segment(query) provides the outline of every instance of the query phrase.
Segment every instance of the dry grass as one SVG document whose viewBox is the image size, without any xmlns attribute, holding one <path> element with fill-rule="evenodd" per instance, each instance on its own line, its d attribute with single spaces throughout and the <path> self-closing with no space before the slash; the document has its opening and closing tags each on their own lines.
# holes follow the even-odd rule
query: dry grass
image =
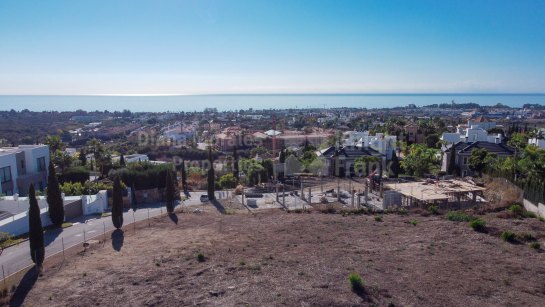
<svg viewBox="0 0 545 307">
<path fill-rule="evenodd" d="M 312 214 L 287 214 L 278 210 L 253 214 L 221 215 L 209 212 L 202 214 L 179 214 L 178 226 L 165 217 L 151 228 L 139 231 L 136 236 L 127 236 L 120 251 L 116 251 L 108 244 L 71 259 L 60 268 L 47 268 L 24 302 L 30 306 L 92 306 L 138 305 L 157 306 L 212 305 L 220 306 L 247 305 L 265 306 L 288 305 L 320 305 L 349 306 L 364 304 L 415 306 L 505 305 L 510 304 L 539 306 L 545 301 L 545 268 L 545 253 L 522 244 L 510 244 L 500 240 L 501 231 L 508 230 L 518 233 L 532 233 L 537 242 L 543 242 L 545 235 L 545 223 L 535 219 L 513 220 L 496 218 L 493 213 L 479 217 L 486 221 L 487 233 L 474 232 L 466 222 L 452 222 L 441 216 L 428 216 L 386 214 L 379 223 L 372 215 Z M 365 279 L 365 291 L 353 292 L 346 277 L 351 273 L 357 273 Z M 200 252 L 207 257 L 200 263 L 196 256 Z M 409 222 L 418 217 L 417 228 Z"/>
</svg>

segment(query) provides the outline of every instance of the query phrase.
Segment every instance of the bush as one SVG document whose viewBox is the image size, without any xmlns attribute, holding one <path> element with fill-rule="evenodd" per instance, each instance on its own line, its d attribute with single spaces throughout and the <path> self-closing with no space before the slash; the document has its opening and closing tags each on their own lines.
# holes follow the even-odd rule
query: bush
<svg viewBox="0 0 545 307">
<path fill-rule="evenodd" d="M 11 235 L 8 233 L 4 232 L 0 232 L 0 248 L 2 248 L 2 250 L 5 246 L 9 246 L 11 243 L 13 239 L 12 235 Z"/>
<path fill-rule="evenodd" d="M 470 227 L 476 231 L 481 232 L 482 232 L 485 230 L 486 222 L 483 220 L 478 218 L 473 220 L 469 223 Z"/>
<path fill-rule="evenodd" d="M 411 220 L 410 223 L 414 226 L 416 226 L 418 222 L 416 221 L 418 220 Z"/>
<path fill-rule="evenodd" d="M 236 184 L 236 179 L 232 173 L 228 173 L 222 176 L 221 176 L 218 182 L 219 186 L 223 189 L 230 189 L 235 188 Z"/>
<path fill-rule="evenodd" d="M 113 170 L 109 173 L 109 177 L 112 178 L 119 176 L 122 182 L 129 186 L 133 187 L 137 190 L 160 188 L 161 189 L 166 187 L 167 172 L 172 170 L 172 164 L 167 163 L 155 165 L 148 162 L 140 162 L 136 163 L 132 163 L 126 168 L 117 170 Z M 176 177 L 172 178 L 176 180 Z"/>
<path fill-rule="evenodd" d="M 92 194 L 91 195 L 97 194 L 101 190 L 112 190 L 114 185 L 101 182 L 85 182 L 85 184 L 78 182 L 65 182 L 60 186 L 61 192 L 65 194 L 65 196 L 76 196 Z M 124 191 L 126 189 L 126 185 L 121 181 L 121 186 Z"/>
<path fill-rule="evenodd" d="M 363 290 L 364 286 L 363 280 L 359 274 L 353 272 L 349 274 L 348 278 L 352 290 L 358 292 Z"/>
<path fill-rule="evenodd" d="M 468 215 L 462 212 L 456 211 L 450 211 L 446 214 L 446 218 L 451 221 L 462 222 L 468 222 L 472 220 L 471 216 Z"/>
<path fill-rule="evenodd" d="M 522 215 L 523 211 L 523 207 L 519 204 L 512 204 L 512 205 L 508 207 L 508 211 L 509 211 L 518 216 Z"/>
<path fill-rule="evenodd" d="M 203 262 L 205 261 L 205 257 L 204 253 L 200 252 L 197 254 L 197 258 L 198 262 Z"/>
<path fill-rule="evenodd" d="M 62 183 L 69 182 L 78 182 L 82 184 L 83 184 L 87 181 L 89 181 L 90 175 L 90 173 L 88 169 L 84 167 L 72 167 L 65 170 L 64 171 L 59 177 L 59 181 Z"/>
<path fill-rule="evenodd" d="M 403 208 L 401 208 L 397 210 L 396 213 L 400 215 L 408 215 L 408 213 L 409 213 L 407 209 Z"/>
<path fill-rule="evenodd" d="M 438 213 L 438 206 L 434 205 L 432 205 L 428 207 L 429 214 L 430 213 L 434 215 L 437 215 Z"/>
<path fill-rule="evenodd" d="M 383 220 L 382 216 L 380 215 L 375 215 L 374 220 L 378 222 L 382 222 Z"/>
<path fill-rule="evenodd" d="M 516 237 L 515 233 L 508 231 L 503 231 L 500 236 L 504 241 L 512 243 L 515 242 L 516 238 Z"/>
<path fill-rule="evenodd" d="M 524 211 L 523 213 L 523 217 L 528 218 L 537 218 L 537 216 L 534 212 L 528 211 Z"/>
<path fill-rule="evenodd" d="M 536 241 L 532 242 L 529 245 L 529 247 L 533 249 L 538 250 L 540 249 L 540 243 Z"/>
<path fill-rule="evenodd" d="M 538 218 L 539 221 L 544 222 L 545 222 L 545 218 L 540 216 Z"/>
</svg>

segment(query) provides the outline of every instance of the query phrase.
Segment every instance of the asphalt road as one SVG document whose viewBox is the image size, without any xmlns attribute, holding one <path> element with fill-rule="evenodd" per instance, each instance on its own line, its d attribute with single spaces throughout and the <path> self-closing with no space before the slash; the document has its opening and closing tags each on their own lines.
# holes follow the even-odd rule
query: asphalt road
<svg viewBox="0 0 545 307">
<path fill-rule="evenodd" d="M 64 229 L 47 231 L 44 235 L 46 248 L 45 249 L 46 257 L 63 251 L 63 242 L 65 249 L 73 246 L 82 244 L 84 240 L 88 240 L 94 237 L 115 229 L 110 216 L 104 217 L 93 215 L 79 217 L 77 220 L 72 220 L 73 226 Z M 0 256 L 0 264 L 4 269 L 4 273 L 6 277 L 28 266 L 33 264 L 30 255 L 29 241 L 25 241 L 17 245 L 5 249 Z M 145 207 L 139 208 L 133 213 L 132 209 L 124 212 L 124 225 L 132 224 L 135 221 L 141 221 L 156 216 L 166 212 L 163 202 L 162 204 L 148 205 Z M 183 202 L 182 207 L 193 207 L 201 204 L 199 197 L 202 193 L 196 191 L 191 198 Z"/>
</svg>

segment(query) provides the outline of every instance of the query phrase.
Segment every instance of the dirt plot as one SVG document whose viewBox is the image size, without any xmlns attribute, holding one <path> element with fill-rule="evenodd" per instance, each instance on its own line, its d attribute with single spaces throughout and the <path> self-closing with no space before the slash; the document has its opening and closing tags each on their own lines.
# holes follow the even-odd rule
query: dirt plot
<svg viewBox="0 0 545 307">
<path fill-rule="evenodd" d="M 126 236 L 116 252 L 109 241 L 70 259 L 60 268 L 47 268 L 28 295 L 24 304 L 29 306 L 90 305 L 115 306 L 141 305 L 150 306 L 213 305 L 219 306 L 324 305 L 347 306 L 359 305 L 400 306 L 476 305 L 483 306 L 522 305 L 541 306 L 545 300 L 545 253 L 531 249 L 526 243 L 513 244 L 502 241 L 498 234 L 502 230 L 531 233 L 544 246 L 545 223 L 534 219 L 498 219 L 494 213 L 484 216 L 490 233 L 474 232 L 466 222 L 451 222 L 439 216 L 402 215 L 392 214 L 384 215 L 381 222 L 371 215 L 349 215 L 314 213 L 287 213 L 277 210 L 254 214 L 236 214 L 220 215 L 216 212 L 178 214 L 178 225 L 165 216 L 151 227 Z M 350 272 L 358 272 L 364 280 L 364 291 L 357 294 L 351 291 L 347 278 Z"/>
</svg>

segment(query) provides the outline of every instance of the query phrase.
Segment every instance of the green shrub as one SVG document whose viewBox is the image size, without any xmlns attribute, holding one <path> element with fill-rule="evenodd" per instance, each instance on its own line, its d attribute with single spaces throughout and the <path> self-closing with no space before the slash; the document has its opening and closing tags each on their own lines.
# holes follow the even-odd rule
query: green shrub
<svg viewBox="0 0 545 307">
<path fill-rule="evenodd" d="M 528 211 L 524 211 L 523 213 L 523 217 L 528 218 L 537 218 L 537 216 L 534 212 Z"/>
<path fill-rule="evenodd" d="M 108 175 L 111 178 L 120 177 L 122 182 L 129 186 L 133 187 L 137 190 L 160 188 L 165 188 L 166 184 L 167 172 L 172 171 L 172 164 L 168 163 L 154 165 L 148 162 L 138 162 L 136 163 L 131 163 L 125 168 L 110 171 Z"/>
<path fill-rule="evenodd" d="M 218 182 L 219 186 L 223 189 L 231 189 L 236 187 L 236 180 L 235 176 L 231 173 L 227 173 L 219 178 Z"/>
<path fill-rule="evenodd" d="M 469 226 L 474 230 L 479 232 L 483 232 L 484 231 L 486 226 L 486 222 L 484 220 L 477 218 L 479 219 L 475 219 L 469 222 Z"/>
<path fill-rule="evenodd" d="M 437 215 L 438 213 L 438 206 L 434 205 L 432 205 L 428 207 L 428 210 L 430 214 Z"/>
<path fill-rule="evenodd" d="M 515 242 L 516 238 L 516 234 L 510 231 L 503 231 L 500 236 L 504 241 L 512 243 Z"/>
<path fill-rule="evenodd" d="M 468 222 L 472 220 L 472 217 L 462 212 L 456 211 L 450 211 L 446 214 L 446 218 L 451 221 L 462 222 Z"/>
<path fill-rule="evenodd" d="M 59 176 L 59 182 L 63 183 L 66 182 L 78 182 L 82 184 L 83 184 L 90 179 L 90 171 L 86 168 L 82 166 L 78 167 L 72 167 L 64 170 L 62 174 L 60 175 Z"/>
<path fill-rule="evenodd" d="M 519 204 L 512 204 L 512 205 L 508 207 L 508 211 L 509 211 L 518 216 L 522 215 L 523 211 L 523 207 Z"/>
<path fill-rule="evenodd" d="M 375 215 L 374 220 L 378 222 L 382 222 L 383 220 L 382 216 L 380 215 Z"/>
<path fill-rule="evenodd" d="M 540 243 L 536 241 L 532 242 L 529 245 L 529 247 L 533 249 L 538 250 L 540 249 Z"/>
<path fill-rule="evenodd" d="M 418 222 L 416 221 L 418 220 L 411 220 L 410 223 L 414 226 L 416 226 Z"/>
<path fill-rule="evenodd" d="M 362 291 L 364 287 L 364 284 L 362 279 L 360 275 L 354 272 L 349 274 L 348 279 L 350 283 L 351 289 L 354 291 Z"/>
<path fill-rule="evenodd" d="M 539 221 L 544 222 L 545 222 L 545 218 L 540 216 L 538 218 Z"/>
<path fill-rule="evenodd" d="M 205 261 L 205 257 L 204 253 L 200 252 L 197 254 L 197 258 L 198 262 L 203 262 Z"/>
<path fill-rule="evenodd" d="M 404 208 L 401 208 L 397 210 L 396 213 L 400 215 L 408 215 L 408 210 Z"/>
</svg>

